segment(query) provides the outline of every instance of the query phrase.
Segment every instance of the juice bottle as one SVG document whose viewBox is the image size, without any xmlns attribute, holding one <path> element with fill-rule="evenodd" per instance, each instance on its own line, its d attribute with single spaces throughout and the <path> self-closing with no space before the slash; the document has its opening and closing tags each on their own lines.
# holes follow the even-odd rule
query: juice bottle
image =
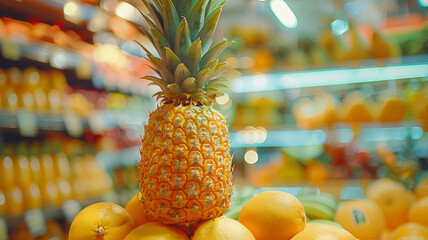
<svg viewBox="0 0 428 240">
<path fill-rule="evenodd" d="M 0 188 L 0 216 L 4 216 L 6 213 L 6 197 L 2 188 Z"/>
<path fill-rule="evenodd" d="M 43 178 L 43 183 L 51 182 L 51 183 L 55 182 L 56 178 L 55 176 L 54 161 L 50 154 L 49 153 L 49 146 L 45 142 L 42 146 L 39 159 L 40 161 L 41 170 Z"/>
<path fill-rule="evenodd" d="M 47 181 L 41 185 L 41 195 L 43 204 L 49 206 L 59 207 L 61 204 L 61 200 L 59 192 L 55 181 Z"/>
<path fill-rule="evenodd" d="M 40 71 L 37 69 L 32 67 L 26 69 L 23 74 L 24 76 L 24 81 L 26 85 L 33 98 L 34 103 L 34 107 L 38 110 L 46 110 L 48 106 L 48 102 L 46 93 L 44 89 L 42 87 L 42 75 Z"/>
<path fill-rule="evenodd" d="M 43 174 L 41 169 L 41 165 L 38 155 L 37 157 L 37 152 L 38 146 L 35 144 L 33 144 L 33 145 L 29 147 L 29 152 L 30 168 L 33 182 L 40 185 L 43 181 Z"/>
<path fill-rule="evenodd" d="M 73 194 L 72 187 L 69 181 L 65 179 L 61 178 L 58 178 L 57 181 L 57 186 L 62 203 L 73 198 Z"/>
<path fill-rule="evenodd" d="M 50 90 L 48 92 L 48 98 L 51 111 L 56 112 L 58 112 L 63 109 L 64 105 L 63 104 L 63 99 L 65 94 L 65 90 L 66 90 L 68 86 L 67 83 L 64 73 L 58 70 L 50 70 L 49 75 L 51 86 Z"/>
<path fill-rule="evenodd" d="M 16 146 L 16 152 L 15 156 L 13 160 L 14 161 L 15 173 L 15 180 L 19 186 L 24 187 L 28 186 L 32 183 L 30 167 L 29 160 L 25 155 L 26 147 L 25 143 L 22 142 Z"/>
<path fill-rule="evenodd" d="M 17 111 L 19 107 L 18 94 L 17 96 L 16 89 L 19 84 L 21 76 L 20 70 L 17 68 L 10 68 L 6 70 L 7 82 L 7 86 L 4 91 L 4 98 L 5 102 L 4 104 L 10 112 L 11 111 Z"/>
<path fill-rule="evenodd" d="M 81 201 L 79 202 L 84 202 L 88 200 L 88 197 L 87 192 L 88 192 L 87 188 L 88 188 L 84 181 L 80 178 L 74 178 L 71 183 L 72 185 L 72 193 L 76 200 Z"/>
<path fill-rule="evenodd" d="M 22 214 L 24 210 L 23 196 L 21 188 L 15 185 L 11 188 L 5 192 L 6 201 L 7 205 L 6 211 L 6 215 L 11 216 L 18 216 Z"/>
<path fill-rule="evenodd" d="M 25 210 L 38 209 L 42 208 L 42 198 L 40 189 L 38 184 L 34 183 L 30 184 L 30 185 L 23 187 L 24 211 Z"/>
<path fill-rule="evenodd" d="M 2 145 L 0 147 L 0 186 L 3 190 L 7 190 L 11 188 L 14 184 L 15 175 L 14 172 L 14 163 L 12 160 L 11 156 L 7 153 L 6 146 Z"/>
<path fill-rule="evenodd" d="M 70 180 L 71 176 L 71 173 L 70 164 L 66 154 L 62 151 L 61 145 L 58 142 L 54 144 L 54 152 L 53 156 L 54 162 L 54 167 L 56 175 L 57 178 L 61 178 L 63 179 Z"/>
<path fill-rule="evenodd" d="M 0 69 L 0 109 L 3 109 L 6 102 L 5 100 L 6 100 L 5 94 L 5 90 L 7 86 L 7 79 L 5 71 L 2 69 Z"/>
</svg>

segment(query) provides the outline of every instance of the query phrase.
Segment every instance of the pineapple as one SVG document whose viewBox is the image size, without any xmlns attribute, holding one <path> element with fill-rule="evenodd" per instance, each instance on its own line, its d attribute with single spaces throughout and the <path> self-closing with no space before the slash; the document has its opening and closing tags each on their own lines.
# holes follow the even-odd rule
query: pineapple
<svg viewBox="0 0 428 240">
<path fill-rule="evenodd" d="M 225 87 L 226 80 L 219 76 L 227 67 L 225 62 L 221 62 L 216 58 L 231 42 L 224 40 L 212 46 L 212 38 L 225 0 L 141 0 L 149 12 L 143 16 L 151 29 L 144 31 L 154 46 L 159 57 L 155 56 L 142 46 L 157 76 L 147 76 L 143 78 L 160 87 L 161 91 L 155 94 L 159 103 L 157 109 L 151 113 L 142 141 L 140 169 L 140 199 L 146 209 L 148 215 L 155 220 L 168 224 L 186 225 L 221 216 L 229 206 L 232 192 L 230 143 L 227 123 L 225 117 L 213 108 L 215 97 L 221 95 L 218 89 Z"/>
</svg>

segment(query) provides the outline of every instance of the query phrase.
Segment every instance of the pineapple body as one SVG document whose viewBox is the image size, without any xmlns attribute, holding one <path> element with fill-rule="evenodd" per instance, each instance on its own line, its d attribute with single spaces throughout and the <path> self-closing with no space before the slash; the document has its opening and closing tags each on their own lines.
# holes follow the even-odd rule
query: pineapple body
<svg viewBox="0 0 428 240">
<path fill-rule="evenodd" d="M 231 177 L 231 163 L 229 134 L 225 117 L 210 106 L 198 106 L 193 104 L 185 105 L 178 105 L 165 103 L 159 106 L 150 116 L 142 141 L 140 172 L 140 182 L 141 200 L 149 216 L 155 220 L 170 224 L 187 224 L 222 216 L 229 206 L 232 192 Z"/>
</svg>

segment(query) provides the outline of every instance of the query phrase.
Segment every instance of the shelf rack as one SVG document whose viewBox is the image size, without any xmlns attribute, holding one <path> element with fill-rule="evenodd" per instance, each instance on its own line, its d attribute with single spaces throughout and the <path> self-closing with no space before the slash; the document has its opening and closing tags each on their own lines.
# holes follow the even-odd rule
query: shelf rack
<svg viewBox="0 0 428 240">
<path fill-rule="evenodd" d="M 327 136 L 329 132 L 332 134 L 334 139 L 340 143 L 348 143 L 352 141 L 355 135 L 353 130 L 350 128 L 342 125 L 329 131 L 325 129 L 307 130 L 287 129 L 281 130 L 279 129 L 260 133 L 259 131 L 253 131 L 255 130 L 232 132 L 230 134 L 230 139 L 232 143 L 232 148 L 265 147 L 293 147 L 300 146 L 323 145 L 327 140 Z M 363 126 L 357 138 L 364 143 L 383 142 L 406 141 L 409 137 L 413 140 L 419 140 L 423 138 L 424 134 L 423 130 L 416 121 L 412 121 L 408 122 L 403 122 L 392 125 L 367 125 Z"/>
<path fill-rule="evenodd" d="M 142 113 L 121 111 L 99 110 L 95 112 L 89 117 L 82 117 L 74 113 L 68 114 L 44 114 L 27 112 L 23 110 L 17 111 L 19 112 L 0 111 L 0 129 L 19 129 L 21 132 L 20 125 L 21 118 L 25 118 L 26 126 L 30 126 L 37 129 L 30 132 L 29 136 L 36 134 L 37 130 L 46 131 L 67 131 L 73 135 L 80 136 L 83 132 L 78 130 L 90 130 L 94 133 L 99 133 L 106 129 L 117 128 L 139 132 L 143 131 L 143 123 L 147 121 L 147 116 Z M 71 121 L 76 120 L 78 125 L 79 126 L 70 126 L 70 119 L 66 119 L 71 117 Z"/>
<path fill-rule="evenodd" d="M 236 94 L 255 92 L 282 90 L 301 88 L 320 87 L 337 86 L 351 84 L 369 83 L 393 80 L 399 80 L 428 77 L 428 55 L 403 57 L 399 59 L 390 59 L 384 62 L 385 66 L 376 66 L 376 62 L 373 60 L 365 62 L 360 68 L 340 67 L 335 67 L 328 69 L 300 71 L 298 72 L 284 72 L 265 74 L 243 76 L 234 80 L 231 85 L 232 92 Z"/>
</svg>

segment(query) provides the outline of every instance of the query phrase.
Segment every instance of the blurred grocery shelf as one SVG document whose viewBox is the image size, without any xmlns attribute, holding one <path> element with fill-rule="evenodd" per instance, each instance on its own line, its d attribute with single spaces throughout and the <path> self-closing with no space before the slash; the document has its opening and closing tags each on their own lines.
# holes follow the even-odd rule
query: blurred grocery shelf
<svg viewBox="0 0 428 240">
<path fill-rule="evenodd" d="M 60 69 L 75 69 L 85 61 L 89 61 L 90 55 L 86 54 L 84 57 L 84 53 L 80 53 L 72 49 L 68 49 L 51 43 L 43 42 L 33 42 L 30 44 L 22 44 L 16 41 L 2 41 L 0 44 L 2 53 L 4 57 L 10 59 L 18 61 L 22 58 L 35 61 L 37 62 L 49 64 L 53 67 Z"/>
<path fill-rule="evenodd" d="M 300 146 L 323 145 L 327 140 L 328 133 L 332 135 L 330 138 L 334 139 L 340 143 L 348 143 L 354 140 L 355 134 L 353 129 L 340 126 L 329 131 L 320 129 L 316 130 L 280 130 L 268 131 L 255 128 L 248 128 L 245 130 L 230 133 L 230 137 L 232 144 L 232 148 L 259 147 L 279 147 Z M 359 141 L 368 143 L 373 142 L 382 142 L 405 141 L 408 139 L 417 140 L 422 139 L 424 132 L 417 122 L 413 121 L 409 121 L 388 126 L 375 126 L 374 124 L 363 126 L 357 137 Z"/>
<path fill-rule="evenodd" d="M 428 77 L 428 55 L 421 55 L 419 56 L 405 57 L 389 61 L 391 62 L 402 62 L 399 64 L 388 64 L 381 67 L 374 65 L 364 65 L 358 68 L 333 67 L 329 69 L 312 70 L 296 72 L 273 73 L 256 75 L 251 75 L 243 76 L 232 81 L 232 91 L 237 94 L 242 93 L 280 90 L 301 88 L 318 87 L 325 87 L 339 85 L 368 83 L 393 80 L 407 80 L 417 78 L 423 78 Z M 373 63 L 373 61 L 368 61 L 368 63 Z M 423 80 L 428 82 L 428 79 Z"/>
<path fill-rule="evenodd" d="M 35 114 L 23 110 L 18 112 L 0 111 L 0 129 L 19 129 L 20 133 L 26 136 L 35 136 L 38 130 L 43 131 L 65 131 L 74 136 L 81 136 L 85 130 L 88 130 L 98 134 L 107 129 L 117 128 L 133 130 L 133 131 L 142 132 L 144 123 L 148 119 L 145 113 L 132 112 L 126 113 L 127 112 L 103 111 L 99 110 L 91 113 L 90 117 L 82 117 L 75 113 L 56 114 Z"/>
</svg>

